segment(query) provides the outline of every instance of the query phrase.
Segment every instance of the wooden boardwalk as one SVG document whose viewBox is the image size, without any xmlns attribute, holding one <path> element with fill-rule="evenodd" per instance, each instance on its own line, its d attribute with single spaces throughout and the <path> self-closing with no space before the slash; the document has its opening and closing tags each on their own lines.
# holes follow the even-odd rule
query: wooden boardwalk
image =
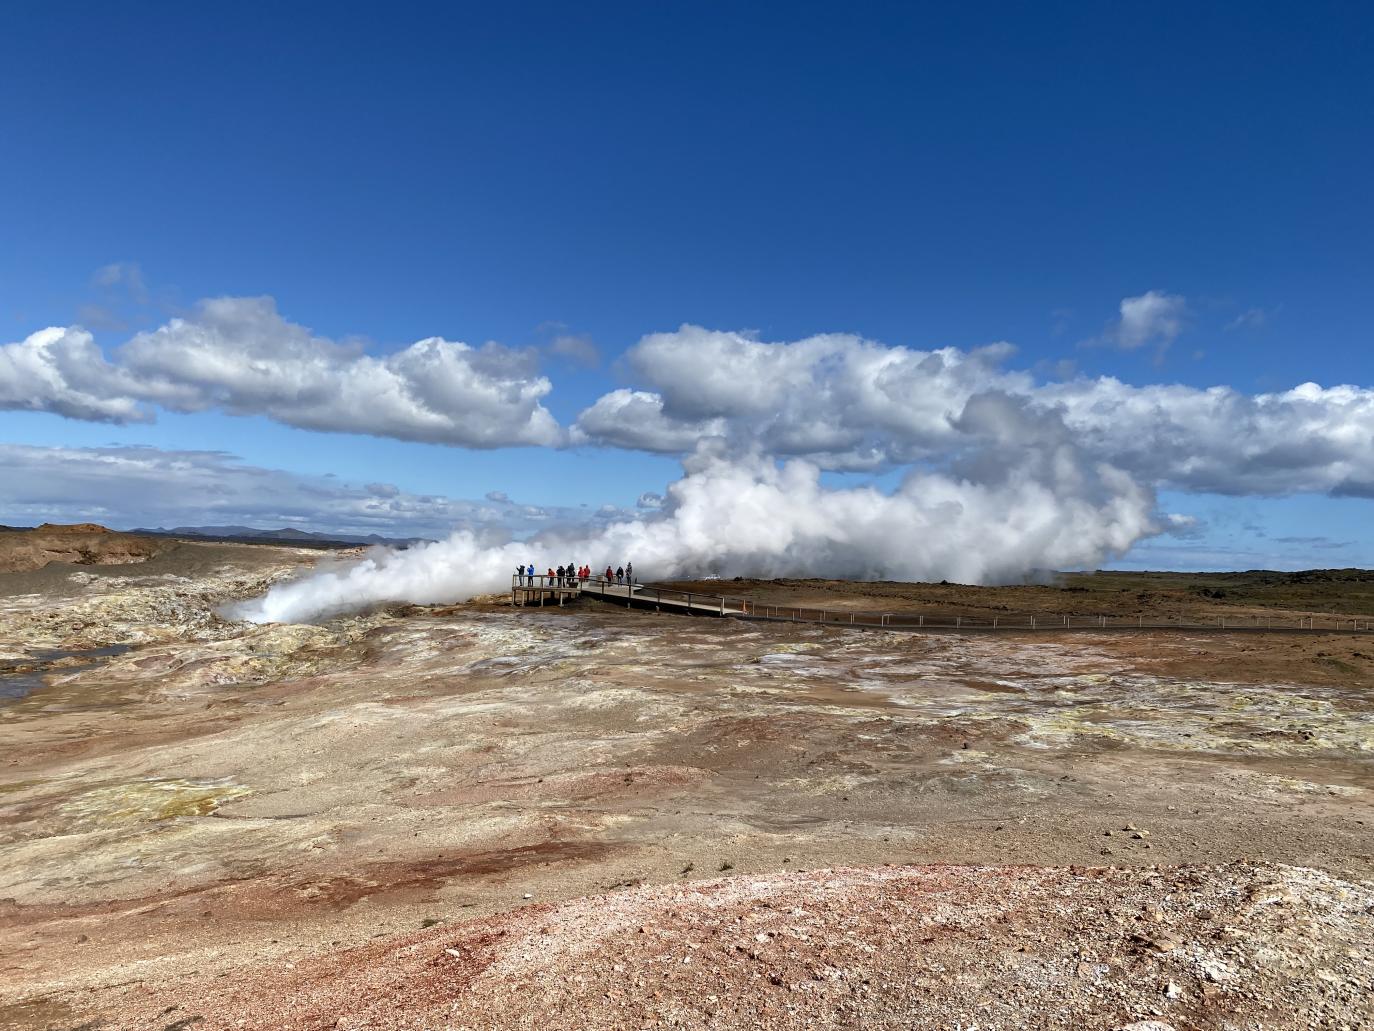
<svg viewBox="0 0 1374 1031">
<path fill-rule="evenodd" d="M 713 616 L 744 616 L 740 602 L 719 596 L 679 591 L 654 585 L 617 583 L 598 576 L 583 580 L 575 577 L 524 576 L 512 578 L 512 604 L 519 606 L 531 604 L 563 604 L 574 598 L 587 596 L 604 601 L 621 603 L 629 607 L 649 608 L 654 610 Z"/>
<path fill-rule="evenodd" d="M 1334 633 L 1374 635 L 1374 616 L 1310 616 L 1284 619 L 1265 615 L 1220 617 L 1215 621 L 1170 621 L 1141 616 L 1018 614 L 990 616 L 932 613 L 898 613 L 764 605 L 749 599 L 682 591 L 653 584 L 623 584 L 597 577 L 588 578 L 512 577 L 512 605 L 565 603 L 581 597 L 653 611 L 748 620 L 817 624 L 856 629 L 967 633 L 1096 631 L 1100 632 L 1175 631 L 1242 633 Z"/>
</svg>

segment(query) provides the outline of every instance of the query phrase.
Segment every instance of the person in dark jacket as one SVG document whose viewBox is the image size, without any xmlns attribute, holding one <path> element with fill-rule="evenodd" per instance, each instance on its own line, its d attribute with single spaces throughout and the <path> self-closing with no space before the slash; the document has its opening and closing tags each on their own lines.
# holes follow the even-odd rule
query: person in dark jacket
<svg viewBox="0 0 1374 1031">
<path fill-rule="evenodd" d="M 617 584 L 624 584 L 624 571 L 623 567 L 617 567 L 615 575 Z"/>
</svg>

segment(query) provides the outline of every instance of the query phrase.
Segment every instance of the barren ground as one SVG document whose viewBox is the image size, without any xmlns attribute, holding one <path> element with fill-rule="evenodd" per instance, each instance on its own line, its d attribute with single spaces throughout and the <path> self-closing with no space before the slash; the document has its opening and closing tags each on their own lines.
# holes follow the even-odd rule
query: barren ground
<svg viewBox="0 0 1374 1031">
<path fill-rule="evenodd" d="M 255 593 L 319 554 L 259 546 L 180 544 L 136 567 L 49 566 L 0 578 L 0 663 L 43 686 L 0 704 L 0 1028 L 626 1027 L 1067 1028 L 1358 1028 L 1374 1026 L 1374 639 L 1205 635 L 928 636 L 654 615 L 582 603 L 564 610 L 514 612 L 496 604 L 380 612 L 317 626 L 244 626 L 213 615 L 219 601 Z M 732 593 L 884 594 L 884 605 L 922 605 L 947 586 L 729 583 Z M 960 587 L 962 604 L 1011 604 L 999 596 Z M 53 655 L 128 644 L 117 656 Z M 1059 591 L 1059 612 L 1087 592 Z"/>
</svg>

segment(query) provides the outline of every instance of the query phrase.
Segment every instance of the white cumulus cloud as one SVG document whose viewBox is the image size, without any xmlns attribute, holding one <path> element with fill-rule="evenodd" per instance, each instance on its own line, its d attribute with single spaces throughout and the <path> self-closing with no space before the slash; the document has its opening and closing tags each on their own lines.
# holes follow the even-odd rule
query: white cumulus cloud
<svg viewBox="0 0 1374 1031">
<path fill-rule="evenodd" d="M 537 372 L 530 354 L 493 344 L 476 347 L 434 336 L 382 357 L 369 355 L 358 346 L 334 342 L 280 316 L 271 298 L 216 298 L 200 302 L 191 314 L 134 336 L 107 361 L 88 332 L 77 329 L 49 329 L 0 348 L 0 407 L 49 411 L 75 418 L 122 422 L 151 419 L 154 405 L 185 413 L 217 408 L 233 414 L 266 416 L 286 424 L 313 430 L 356 433 L 470 447 L 562 444 L 565 433 L 542 403 L 552 384 Z"/>
<path fill-rule="evenodd" d="M 137 401 L 137 386 L 124 370 L 111 366 L 105 359 L 90 333 L 82 329 L 53 327 L 32 334 L 22 341 L 0 345 L 0 409 L 52 412 L 73 419 L 117 423 L 148 421 L 152 415 Z"/>
<path fill-rule="evenodd" d="M 1287 391 L 1250 395 L 1222 385 L 1205 389 L 1170 384 L 1135 386 L 1107 376 L 1040 382 L 1028 373 L 1005 367 L 1012 348 L 1002 344 L 967 352 L 952 347 L 931 351 L 889 346 L 851 335 L 816 336 L 793 342 L 763 342 L 751 336 L 686 326 L 675 332 L 648 335 L 628 353 L 627 364 L 639 381 L 636 389 L 619 389 L 603 396 L 581 413 L 571 433 L 574 441 L 672 454 L 689 452 L 700 440 L 716 439 L 782 456 L 803 458 L 829 470 L 862 470 L 941 460 L 968 442 L 957 418 L 972 396 L 997 391 L 1062 413 L 1064 424 L 1089 454 L 1154 484 L 1229 494 L 1280 494 L 1306 491 L 1363 494 L 1374 492 L 1374 390 L 1360 386 L 1303 384 Z"/>
<path fill-rule="evenodd" d="M 1119 307 L 1119 320 L 1110 331 L 1110 337 L 1118 346 L 1129 350 L 1153 343 L 1166 347 L 1182 333 L 1188 309 L 1184 297 L 1151 290 L 1142 295 L 1123 299 Z"/>
</svg>

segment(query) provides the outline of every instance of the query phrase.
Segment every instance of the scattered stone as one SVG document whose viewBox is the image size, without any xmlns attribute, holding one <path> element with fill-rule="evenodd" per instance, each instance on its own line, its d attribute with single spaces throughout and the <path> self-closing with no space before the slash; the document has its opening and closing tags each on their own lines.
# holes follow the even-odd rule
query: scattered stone
<svg viewBox="0 0 1374 1031">
<path fill-rule="evenodd" d="M 1220 983 L 1227 980 L 1234 976 L 1234 972 L 1228 964 L 1220 959 L 1208 958 L 1201 960 L 1199 966 L 1204 976 L 1208 981 Z"/>
</svg>

